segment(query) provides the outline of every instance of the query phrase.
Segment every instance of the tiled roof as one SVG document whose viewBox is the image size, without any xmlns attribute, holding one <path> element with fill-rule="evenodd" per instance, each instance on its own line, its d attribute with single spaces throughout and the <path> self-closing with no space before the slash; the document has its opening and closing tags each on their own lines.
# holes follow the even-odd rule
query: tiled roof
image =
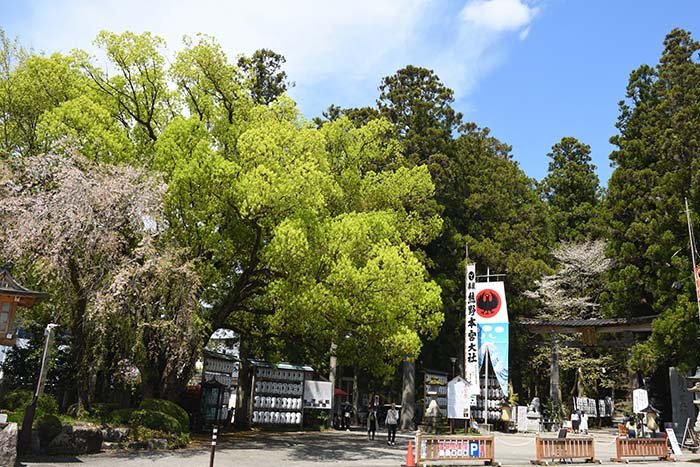
<svg viewBox="0 0 700 467">
<path fill-rule="evenodd" d="M 627 318 L 595 319 L 570 320 L 564 319 L 555 319 L 551 320 L 545 319 L 541 319 L 523 318 L 518 320 L 519 323 L 528 326 L 555 326 L 578 327 L 593 327 L 610 326 L 634 324 L 650 322 L 659 315 L 651 315 L 649 316 Z"/>
</svg>

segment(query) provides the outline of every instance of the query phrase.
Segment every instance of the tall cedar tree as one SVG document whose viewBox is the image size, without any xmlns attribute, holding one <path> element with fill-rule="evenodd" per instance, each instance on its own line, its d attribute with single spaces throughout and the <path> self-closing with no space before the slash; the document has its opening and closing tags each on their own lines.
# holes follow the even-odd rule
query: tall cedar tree
<svg viewBox="0 0 700 467">
<path fill-rule="evenodd" d="M 511 158 L 511 148 L 474 123 L 461 124 L 462 115 L 453 109 L 454 95 L 432 70 L 408 65 L 382 80 L 377 104 L 380 114 L 391 121 L 404 147 L 405 164 L 426 164 L 430 170 L 436 189 L 436 196 L 444 221 L 443 232 L 425 249 L 431 274 L 444 290 L 442 296 L 446 322 L 438 339 L 427 344 L 421 356 L 424 367 L 444 368 L 450 357 L 462 355 L 464 316 L 463 281 L 465 243 L 469 245 L 470 260 L 478 262 L 480 268 L 507 273 L 507 290 L 513 316 L 533 313 L 529 302 L 518 297 L 534 285 L 534 280 L 550 270 L 544 261 L 550 244 L 549 224 L 543 204 L 537 192 L 535 181 L 526 175 Z M 351 119 L 357 115 L 357 108 L 347 112 Z"/>
<path fill-rule="evenodd" d="M 547 176 L 542 180 L 541 185 L 544 197 L 550 208 L 555 239 L 562 241 L 580 241 L 592 235 L 594 226 L 595 211 L 598 204 L 600 191 L 599 180 L 595 172 L 595 165 L 591 164 L 590 146 L 580 142 L 574 137 L 565 137 L 552 147 L 552 151 L 547 155 L 551 160 L 549 164 Z"/>
<path fill-rule="evenodd" d="M 663 54 L 655 68 L 644 64 L 631 73 L 625 101 L 620 102 L 620 113 L 617 124 L 620 133 L 610 139 L 617 148 L 610 156 L 616 167 L 611 177 L 606 205 L 609 225 L 610 251 L 615 264 L 609 279 L 609 294 L 604 301 L 610 308 L 609 313 L 622 316 L 660 314 L 654 325 L 654 333 L 648 342 L 636 348 L 632 365 L 648 372 L 665 363 L 688 366 L 697 364 L 698 317 L 691 275 L 688 234 L 684 210 L 684 198 L 688 197 L 695 210 L 700 204 L 700 138 L 700 65 L 696 56 L 700 46 L 687 31 L 675 29 L 665 38 Z"/>
<path fill-rule="evenodd" d="M 393 124 L 404 147 L 404 155 L 410 163 L 428 165 L 439 196 L 444 185 L 440 182 L 440 169 L 446 165 L 446 156 L 450 156 L 453 134 L 461 123 L 462 114 L 453 110 L 454 93 L 442 83 L 437 75 L 429 69 L 408 65 L 390 76 L 384 78 L 379 88 L 380 94 L 377 104 L 380 115 L 386 118 Z"/>
</svg>

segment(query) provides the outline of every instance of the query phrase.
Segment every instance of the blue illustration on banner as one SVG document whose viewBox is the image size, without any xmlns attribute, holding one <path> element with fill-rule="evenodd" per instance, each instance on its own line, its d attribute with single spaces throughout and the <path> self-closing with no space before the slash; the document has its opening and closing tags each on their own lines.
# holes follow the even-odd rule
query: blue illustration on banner
<svg viewBox="0 0 700 467">
<path fill-rule="evenodd" d="M 508 395 L 509 351 L 509 323 L 490 323 L 488 324 L 479 324 L 479 368 L 483 366 L 486 350 L 488 348 L 489 357 L 499 384 L 504 395 Z"/>
</svg>

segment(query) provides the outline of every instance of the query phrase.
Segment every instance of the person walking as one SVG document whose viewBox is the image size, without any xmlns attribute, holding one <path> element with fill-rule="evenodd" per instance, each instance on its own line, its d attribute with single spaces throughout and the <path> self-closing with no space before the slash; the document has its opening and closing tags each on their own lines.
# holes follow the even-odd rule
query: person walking
<svg viewBox="0 0 700 467">
<path fill-rule="evenodd" d="M 575 434 L 579 432 L 580 423 L 581 419 L 581 412 L 577 409 L 572 412 L 571 417 L 572 428 Z"/>
<path fill-rule="evenodd" d="M 387 413 L 385 423 L 387 427 L 387 434 L 388 438 L 387 445 L 395 445 L 395 438 L 398 424 L 399 414 L 394 403 L 392 403 L 390 408 Z"/>
<path fill-rule="evenodd" d="M 367 420 L 368 440 L 374 440 L 377 427 L 377 415 L 376 408 L 370 404 Z"/>
<path fill-rule="evenodd" d="M 346 431 L 350 431 L 351 418 L 352 414 L 352 406 L 348 403 L 346 403 L 344 407 L 343 419 L 344 423 L 344 427 Z"/>
</svg>

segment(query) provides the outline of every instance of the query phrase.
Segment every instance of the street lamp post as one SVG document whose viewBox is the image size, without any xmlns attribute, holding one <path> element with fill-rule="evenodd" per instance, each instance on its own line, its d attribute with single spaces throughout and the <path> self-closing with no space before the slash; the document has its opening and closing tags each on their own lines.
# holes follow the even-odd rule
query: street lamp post
<svg viewBox="0 0 700 467">
<path fill-rule="evenodd" d="M 34 396 L 30 404 L 25 410 L 22 427 L 18 441 L 18 451 L 22 453 L 28 453 L 31 449 L 31 435 L 33 422 L 39 397 L 43 394 L 47 371 L 48 371 L 48 363 L 54 330 L 59 325 L 51 323 L 46 326 L 44 334 L 45 340 L 40 369 Z"/>
<path fill-rule="evenodd" d="M 450 357 L 450 360 L 452 364 L 452 378 L 456 377 L 455 376 L 455 365 L 457 358 L 455 357 Z"/>
</svg>

